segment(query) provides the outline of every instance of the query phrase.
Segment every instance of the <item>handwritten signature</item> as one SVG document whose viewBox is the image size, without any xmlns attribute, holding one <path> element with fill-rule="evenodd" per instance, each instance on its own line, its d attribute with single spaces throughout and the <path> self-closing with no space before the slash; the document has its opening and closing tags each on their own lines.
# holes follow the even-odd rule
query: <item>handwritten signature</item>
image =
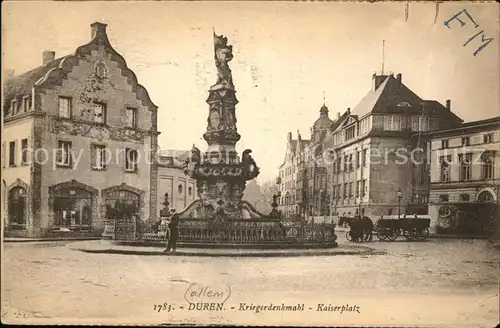
<svg viewBox="0 0 500 328">
<path fill-rule="evenodd" d="M 211 286 L 198 283 L 191 283 L 187 289 L 184 295 L 185 300 L 189 303 L 193 303 L 216 302 L 225 303 L 231 295 L 231 290 L 230 286 L 226 284 L 222 285 L 213 285 Z"/>
<path fill-rule="evenodd" d="M 474 24 L 474 28 L 478 28 L 480 26 L 473 18 L 469 12 L 465 9 L 463 9 L 446 21 L 445 20 L 444 25 L 450 29 L 450 23 L 454 20 L 458 21 L 462 27 L 466 25 L 465 19 L 467 19 Z M 477 49 L 473 53 L 474 57 L 481 52 L 489 43 L 493 41 L 493 38 L 485 38 L 484 29 L 468 39 L 463 45 L 464 47 L 466 46 L 477 37 L 481 36 L 481 43 Z"/>
</svg>

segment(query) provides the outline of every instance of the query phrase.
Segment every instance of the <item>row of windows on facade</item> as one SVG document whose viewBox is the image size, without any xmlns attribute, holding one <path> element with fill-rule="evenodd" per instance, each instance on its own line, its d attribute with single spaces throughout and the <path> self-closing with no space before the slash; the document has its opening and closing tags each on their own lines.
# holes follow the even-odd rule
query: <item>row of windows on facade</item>
<svg viewBox="0 0 500 328">
<path fill-rule="evenodd" d="M 334 172 L 349 171 L 353 171 L 355 163 L 357 168 L 366 167 L 367 161 L 367 149 L 365 149 L 361 151 L 356 151 L 356 161 L 354 164 L 353 158 L 353 154 L 346 155 L 340 160 L 336 161 L 333 167 Z M 286 175 L 292 174 L 295 167 L 289 167 L 284 170 Z M 308 173 L 308 177 L 311 178 L 313 177 L 313 173 L 311 169 Z M 279 176 L 282 177 L 282 174 Z"/>
<path fill-rule="evenodd" d="M 460 194 L 459 196 L 459 200 L 462 202 L 469 202 L 470 200 L 470 194 Z M 442 202 L 449 202 L 449 195 L 445 194 L 441 194 L 440 196 L 439 194 L 439 201 Z"/>
<path fill-rule="evenodd" d="M 402 131 L 425 132 L 429 131 L 429 117 L 425 116 L 395 115 L 385 115 L 383 118 L 383 127 L 384 131 Z M 354 124 L 335 134 L 334 137 L 334 144 L 337 145 L 343 143 L 356 137 L 357 136 L 368 133 L 370 129 L 370 117 L 361 120 L 358 125 Z"/>
<path fill-rule="evenodd" d="M 68 141 L 58 141 L 58 147 L 56 153 L 56 166 L 72 168 L 73 164 L 73 159 L 72 142 Z M 99 170 L 105 170 L 107 161 L 106 154 L 108 153 L 104 145 L 91 145 L 91 163 L 92 169 Z M 125 148 L 125 171 L 137 172 L 138 154 L 137 149 Z M 29 155 L 28 139 L 21 139 L 21 165 L 25 165 L 28 164 L 28 153 Z M 13 167 L 16 166 L 16 141 L 9 142 L 9 166 Z"/>
<path fill-rule="evenodd" d="M 494 162 L 493 160 L 494 156 L 494 152 L 486 152 L 480 155 L 480 163 L 477 163 L 481 165 L 481 174 L 480 179 L 484 180 L 487 179 L 494 179 Z M 459 181 L 465 181 L 472 180 L 472 173 L 473 159 L 472 154 L 460 154 L 459 157 Z M 440 182 L 447 182 L 451 181 L 451 168 L 450 164 L 452 160 L 452 155 L 442 156 L 440 158 L 441 167 L 440 165 Z"/>
<path fill-rule="evenodd" d="M 72 119 L 73 115 L 72 97 L 59 97 L 58 104 L 58 114 L 60 118 Z M 29 111 L 32 103 L 31 96 L 25 96 L 21 102 L 16 99 L 11 100 L 10 113 L 12 115 L 17 115 L 17 114 Z M 93 102 L 92 107 L 93 123 L 106 124 L 107 110 L 106 104 L 102 102 Z M 137 116 L 137 108 L 126 107 L 125 112 L 125 126 L 131 128 L 136 128 L 138 119 Z"/>
<path fill-rule="evenodd" d="M 486 144 L 493 143 L 493 133 L 483 134 L 483 143 Z M 462 137 L 460 146 L 471 146 L 470 137 L 466 136 L 468 137 Z M 448 148 L 449 148 L 449 139 L 444 139 L 442 140 L 441 141 L 441 148 L 445 149 Z"/>
<path fill-rule="evenodd" d="M 18 99 L 12 99 L 10 105 L 10 107 L 7 112 L 7 116 L 20 114 L 28 111 L 31 110 L 32 104 L 32 98 L 31 94 L 30 94 Z"/>
<path fill-rule="evenodd" d="M 102 102 L 94 102 L 92 105 L 93 122 L 100 124 L 106 124 L 107 112 L 107 107 L 106 103 Z M 73 118 L 73 112 L 72 97 L 59 97 L 59 117 L 69 119 Z M 137 108 L 127 107 L 125 109 L 125 126 L 131 128 L 136 128 L 138 119 L 137 116 Z"/>
<path fill-rule="evenodd" d="M 335 186 L 333 186 L 332 191 L 332 198 L 335 199 L 348 198 L 352 198 L 353 196 L 353 182 L 348 182 L 350 183 L 339 184 Z M 366 179 L 362 179 L 364 180 L 358 180 L 356 183 L 356 187 L 355 194 L 356 194 L 358 198 L 359 196 L 363 197 L 365 196 L 367 192 L 367 188 Z"/>
<path fill-rule="evenodd" d="M 332 190 L 332 199 L 353 198 L 353 182 L 348 183 L 340 184 L 334 186 Z M 282 197 L 281 201 L 283 205 L 290 205 L 294 204 L 296 199 L 302 199 L 302 190 L 296 190 L 296 195 L 287 195 Z M 367 188 L 366 179 L 358 180 L 356 184 L 356 190 L 355 194 L 359 197 L 359 196 L 364 197 L 367 193 Z M 311 186 L 309 186 L 308 191 L 308 198 L 313 197 L 315 189 Z M 322 182 L 326 188 L 326 179 Z M 328 200 L 330 196 L 325 193 L 325 196 Z"/>
</svg>

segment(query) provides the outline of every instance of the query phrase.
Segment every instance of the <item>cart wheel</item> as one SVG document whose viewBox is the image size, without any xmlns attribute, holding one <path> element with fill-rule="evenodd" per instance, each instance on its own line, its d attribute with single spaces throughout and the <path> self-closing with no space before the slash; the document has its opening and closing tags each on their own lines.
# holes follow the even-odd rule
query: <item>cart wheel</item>
<svg viewBox="0 0 500 328">
<path fill-rule="evenodd" d="M 418 234 L 416 230 L 414 229 L 409 229 L 404 236 L 408 241 L 412 241 L 418 239 Z"/>
<path fill-rule="evenodd" d="M 396 240 L 399 235 L 399 230 L 395 229 L 390 229 L 388 233 L 387 238 L 388 241 L 392 241 Z"/>
<path fill-rule="evenodd" d="M 377 237 L 380 241 L 387 240 L 387 235 L 386 231 L 380 231 L 378 232 L 377 233 Z"/>
<path fill-rule="evenodd" d="M 350 231 L 347 231 L 346 234 L 346 238 L 348 241 L 352 241 L 352 239 Z"/>
<path fill-rule="evenodd" d="M 429 228 L 425 228 L 425 229 L 418 231 L 417 238 L 417 239 L 421 241 L 426 239 L 429 235 Z"/>
</svg>

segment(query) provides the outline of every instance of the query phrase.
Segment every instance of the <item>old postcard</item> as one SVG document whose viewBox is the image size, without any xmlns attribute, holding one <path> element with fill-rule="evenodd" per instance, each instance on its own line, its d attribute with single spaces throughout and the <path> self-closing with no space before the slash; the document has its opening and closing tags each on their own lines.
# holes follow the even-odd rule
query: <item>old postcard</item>
<svg viewBox="0 0 500 328">
<path fill-rule="evenodd" d="M 494 327 L 499 321 L 500 190 L 500 110 L 499 5 L 494 2 L 193 2 L 133 1 L 84 2 L 6 1 L 2 13 L 2 270 L 1 317 L 4 324 L 311 326 L 446 327 Z"/>
</svg>

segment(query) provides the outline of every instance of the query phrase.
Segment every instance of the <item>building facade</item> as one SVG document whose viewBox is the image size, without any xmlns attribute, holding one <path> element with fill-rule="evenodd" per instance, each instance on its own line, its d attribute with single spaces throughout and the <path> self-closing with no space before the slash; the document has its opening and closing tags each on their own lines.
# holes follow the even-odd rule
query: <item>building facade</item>
<svg viewBox="0 0 500 328">
<path fill-rule="evenodd" d="M 403 84 L 401 73 L 396 76 L 392 75 L 372 75 L 372 88 L 353 110 L 349 108 L 334 121 L 323 123 L 329 127 L 312 133 L 314 140 L 309 142 L 309 151 L 302 156 L 299 166 L 304 168 L 303 173 L 299 174 L 302 185 L 297 185 L 296 190 L 303 190 L 301 202 L 305 199 L 308 203 L 309 214 L 313 216 L 353 216 L 359 213 L 376 219 L 383 214 L 412 213 L 427 214 L 427 204 L 429 197 L 429 165 L 416 159 L 425 160 L 427 143 L 424 133 L 461 126 L 462 120 L 451 111 L 451 102 L 447 101 L 445 106 L 434 100 L 424 100 Z M 326 197 L 327 206 L 321 203 Z M 321 180 L 326 174 L 326 181 Z"/>
<path fill-rule="evenodd" d="M 195 200 L 198 199 L 197 181 L 184 174 L 184 167 L 185 159 L 189 156 L 190 152 L 188 151 L 174 151 L 164 152 L 160 151 L 160 155 L 158 158 L 158 184 L 157 212 L 158 218 L 161 214 L 161 211 L 165 208 L 164 203 L 167 198 L 169 205 L 169 209 L 175 209 L 178 213 L 183 210 Z"/>
<path fill-rule="evenodd" d="M 158 168 L 154 158 L 157 148 L 157 107 L 151 100 L 145 88 L 139 84 L 135 75 L 128 67 L 123 57 L 113 49 L 107 37 L 106 24 L 94 23 L 91 27 L 91 41 L 77 48 L 74 54 L 55 59 L 55 52 L 44 52 L 42 66 L 7 80 L 4 86 L 4 128 L 2 142 L 4 204 L 6 234 L 17 236 L 47 236 L 58 231 L 78 231 L 100 235 L 106 221 L 123 212 L 135 212 L 144 220 L 155 220 L 158 214 L 157 201 Z"/>
<path fill-rule="evenodd" d="M 429 140 L 430 184 L 429 213 L 437 230 L 447 233 L 460 233 L 478 235 L 491 235 L 498 227 L 498 221 L 500 201 L 498 196 L 500 191 L 500 140 L 500 116 L 489 119 L 464 123 L 460 127 L 427 133 L 426 136 Z"/>
</svg>

